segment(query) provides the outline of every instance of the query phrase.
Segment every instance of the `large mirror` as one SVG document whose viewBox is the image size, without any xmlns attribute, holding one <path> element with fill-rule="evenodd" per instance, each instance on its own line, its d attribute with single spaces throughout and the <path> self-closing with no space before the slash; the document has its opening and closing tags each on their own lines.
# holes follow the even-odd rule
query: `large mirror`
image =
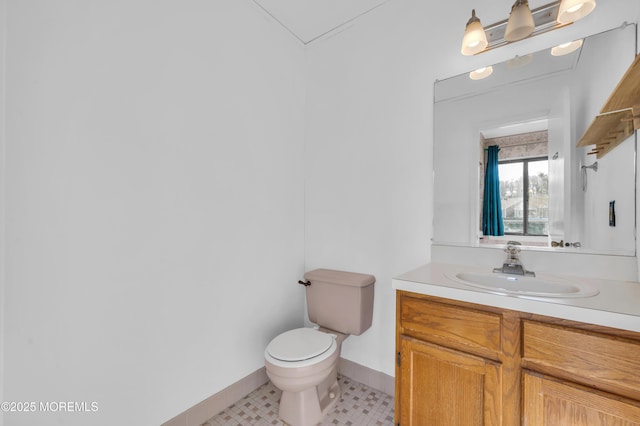
<svg viewBox="0 0 640 426">
<path fill-rule="evenodd" d="M 472 79 L 466 74 L 435 82 L 434 129 L 434 243 L 469 246 L 493 246 L 503 248 L 506 241 L 515 240 L 536 249 L 635 256 L 636 139 L 634 134 L 600 159 L 589 151 L 594 147 L 577 147 L 577 143 L 634 59 L 636 50 L 636 25 L 624 25 L 618 28 L 586 38 L 580 47 L 571 53 L 560 56 L 550 55 L 550 49 L 494 65 L 493 72 L 484 79 Z M 486 174 L 491 149 L 498 151 L 499 208 L 504 234 L 493 232 L 486 222 L 483 227 L 483 208 L 486 214 L 485 197 L 485 174 L 494 175 L 493 167 Z M 487 185 L 495 190 L 493 180 Z"/>
</svg>

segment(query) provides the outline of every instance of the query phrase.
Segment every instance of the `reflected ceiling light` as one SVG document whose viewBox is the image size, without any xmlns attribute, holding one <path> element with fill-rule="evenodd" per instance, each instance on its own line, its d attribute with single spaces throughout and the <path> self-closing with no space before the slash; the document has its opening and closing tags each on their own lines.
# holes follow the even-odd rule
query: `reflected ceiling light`
<svg viewBox="0 0 640 426">
<path fill-rule="evenodd" d="M 510 69 L 515 69 L 523 67 L 533 61 L 533 54 L 526 54 L 528 55 L 520 56 L 516 55 L 515 57 L 507 61 L 507 68 Z"/>
<path fill-rule="evenodd" d="M 571 42 L 566 43 L 556 46 L 551 49 L 551 55 L 556 56 L 561 56 L 566 55 L 575 51 L 583 45 L 583 39 L 579 39 Z"/>
<path fill-rule="evenodd" d="M 461 51 L 462 55 L 472 55 L 490 50 L 501 46 L 563 27 L 572 23 L 590 13 L 595 7 L 596 0 L 558 0 L 530 11 L 528 0 L 515 0 L 508 19 L 483 27 L 473 9 L 471 17 L 467 23 L 463 39 Z"/>
<path fill-rule="evenodd" d="M 516 0 L 512 8 L 507 24 L 504 39 L 509 42 L 521 40 L 531 35 L 535 27 L 532 13 L 529 7 L 528 0 Z"/>
<path fill-rule="evenodd" d="M 583 18 L 593 11 L 596 5 L 596 0 L 562 0 L 558 11 L 557 22 L 563 24 L 571 23 Z"/>
<path fill-rule="evenodd" d="M 480 80 L 485 78 L 491 75 L 493 71 L 493 67 L 492 66 L 488 66 L 476 70 L 471 72 L 470 73 L 469 75 L 470 79 L 475 80 Z"/>
<path fill-rule="evenodd" d="M 476 17 L 475 10 L 473 8 L 471 17 L 467 22 L 462 44 L 461 53 L 464 55 L 472 55 L 481 52 L 487 47 L 488 43 L 484 29 L 481 24 L 480 19 Z"/>
</svg>

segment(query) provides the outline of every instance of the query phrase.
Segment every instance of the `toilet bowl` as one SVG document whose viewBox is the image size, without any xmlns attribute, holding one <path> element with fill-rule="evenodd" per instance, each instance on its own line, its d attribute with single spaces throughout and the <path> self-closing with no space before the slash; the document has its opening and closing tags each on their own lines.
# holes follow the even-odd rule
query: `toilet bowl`
<svg viewBox="0 0 640 426">
<path fill-rule="evenodd" d="M 282 333 L 271 341 L 265 350 L 265 365 L 267 374 L 272 383 L 282 391 L 279 413 L 280 419 L 293 426 L 308 426 L 318 424 L 327 412 L 332 409 L 335 404 L 339 399 L 340 389 L 337 380 L 337 369 L 341 343 L 343 336 L 310 328 L 299 328 Z"/>
<path fill-rule="evenodd" d="M 376 279 L 371 275 L 322 269 L 305 273 L 306 282 L 299 281 L 305 285 L 308 311 L 310 321 L 318 324 L 318 328 L 299 328 L 287 331 L 273 338 L 264 352 L 266 373 L 273 384 L 282 391 L 278 416 L 290 426 L 311 426 L 320 423 L 322 419 L 335 405 L 339 399 L 340 391 L 337 379 L 338 363 L 342 342 L 350 334 L 359 335 L 370 327 L 373 307 L 373 285 Z"/>
</svg>

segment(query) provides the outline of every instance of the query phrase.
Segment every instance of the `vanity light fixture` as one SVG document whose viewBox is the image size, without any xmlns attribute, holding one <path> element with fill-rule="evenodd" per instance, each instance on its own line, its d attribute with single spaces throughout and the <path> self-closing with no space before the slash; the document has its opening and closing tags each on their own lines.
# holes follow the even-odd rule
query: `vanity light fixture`
<svg viewBox="0 0 640 426">
<path fill-rule="evenodd" d="M 557 22 L 561 24 L 568 24 L 577 21 L 592 12 L 596 5 L 595 0 L 562 0 L 558 11 Z"/>
<path fill-rule="evenodd" d="M 528 0 L 516 0 L 512 8 L 507 24 L 505 32 L 504 39 L 509 42 L 514 42 L 525 38 L 532 34 L 535 27 L 532 13 L 529 7 Z"/>
<path fill-rule="evenodd" d="M 470 79 L 475 80 L 480 80 L 485 78 L 491 75 L 493 71 L 493 67 L 492 66 L 488 66 L 486 67 L 480 68 L 469 73 L 469 75 Z"/>
<path fill-rule="evenodd" d="M 471 17 L 467 23 L 461 50 L 462 55 L 474 55 L 517 41 L 563 27 L 583 18 L 593 11 L 596 5 L 596 0 L 558 0 L 533 10 L 529 9 L 528 0 L 516 0 L 512 7 L 509 19 L 495 23 L 483 28 L 474 10 Z"/>
<path fill-rule="evenodd" d="M 533 61 L 533 54 L 526 54 L 528 55 L 520 56 L 517 55 L 513 58 L 508 60 L 507 63 L 507 68 L 510 69 L 516 69 L 521 68 L 527 65 Z"/>
<path fill-rule="evenodd" d="M 581 47 L 583 43 L 583 39 L 579 39 L 574 41 L 566 43 L 553 47 L 550 52 L 552 56 L 561 56 L 569 54 L 575 51 Z"/>
<path fill-rule="evenodd" d="M 464 55 L 473 55 L 486 49 L 488 42 L 486 36 L 485 31 L 475 13 L 475 9 L 473 9 L 471 18 L 467 22 L 462 44 L 461 53 Z"/>
</svg>

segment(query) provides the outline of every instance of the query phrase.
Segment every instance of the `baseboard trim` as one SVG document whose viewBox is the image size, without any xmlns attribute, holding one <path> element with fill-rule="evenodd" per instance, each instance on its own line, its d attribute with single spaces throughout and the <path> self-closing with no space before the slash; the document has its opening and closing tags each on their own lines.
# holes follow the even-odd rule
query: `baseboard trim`
<svg viewBox="0 0 640 426">
<path fill-rule="evenodd" d="M 224 389 L 183 412 L 160 426 L 198 426 L 219 413 L 229 406 L 241 399 L 269 381 L 264 367 L 259 369 Z"/>
<path fill-rule="evenodd" d="M 263 367 L 192 407 L 161 425 L 162 426 L 198 426 L 205 422 L 258 388 L 268 382 L 265 368 Z M 395 378 L 391 376 L 346 359 L 340 358 L 338 368 L 340 374 L 374 389 L 384 392 L 390 395 L 394 395 Z"/>
<path fill-rule="evenodd" d="M 339 373 L 353 380 L 372 388 L 383 392 L 389 395 L 393 396 L 395 392 L 395 378 L 384 373 L 343 358 L 340 358 L 338 368 Z"/>
</svg>

